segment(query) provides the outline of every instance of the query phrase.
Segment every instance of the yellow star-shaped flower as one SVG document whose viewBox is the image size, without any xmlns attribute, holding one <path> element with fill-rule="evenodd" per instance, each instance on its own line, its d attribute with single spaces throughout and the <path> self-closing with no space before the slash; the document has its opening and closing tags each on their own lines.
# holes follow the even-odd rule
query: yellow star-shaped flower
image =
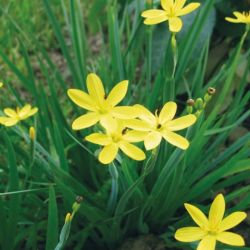
<svg viewBox="0 0 250 250">
<path fill-rule="evenodd" d="M 16 125 L 19 121 L 24 120 L 28 118 L 38 112 L 38 108 L 34 107 L 35 108 L 30 107 L 32 106 L 28 104 L 21 108 L 17 107 L 16 110 L 9 108 L 5 108 L 4 110 L 4 114 L 5 112 L 6 116 L 1 116 L 0 119 L 0 124 L 1 124 L 8 127 Z"/>
<path fill-rule="evenodd" d="M 196 116 L 191 114 L 182 117 L 177 119 L 173 119 L 176 113 L 177 107 L 176 102 L 167 102 L 162 109 L 159 116 L 156 111 L 154 116 L 149 110 L 144 107 L 140 105 L 135 105 L 137 109 L 141 113 L 137 116 L 142 120 L 133 119 L 126 121 L 126 126 L 135 130 L 141 131 L 145 131 L 144 145 L 147 150 L 155 149 L 160 143 L 163 137 L 167 141 L 173 145 L 182 149 L 188 149 L 189 143 L 187 139 L 179 135 L 175 132 L 186 128 L 192 125 L 196 122 Z"/>
<path fill-rule="evenodd" d="M 194 206 L 189 204 L 185 204 L 185 207 L 192 218 L 199 227 L 185 227 L 177 230 L 175 234 L 175 239 L 182 242 L 187 242 L 200 241 L 197 250 L 215 250 L 216 245 L 216 241 L 230 245 L 235 246 L 244 246 L 245 244 L 244 239 L 240 235 L 227 231 L 234 227 L 243 221 L 247 216 L 245 212 L 235 212 L 229 215 L 223 219 L 225 211 L 225 201 L 223 195 L 219 194 L 215 199 L 211 205 L 208 219 L 201 210 Z"/>
<path fill-rule="evenodd" d="M 161 0 L 161 5 L 163 9 L 163 10 L 152 9 L 150 10 L 145 11 L 142 13 L 142 17 L 146 18 L 144 22 L 144 24 L 148 25 L 152 25 L 160 23 L 166 21 L 168 21 L 169 25 L 169 30 L 174 33 L 176 33 L 180 31 L 182 27 L 182 20 L 178 17 L 188 14 L 196 9 L 200 6 L 200 3 L 191 3 L 184 7 L 186 0 Z"/>
<path fill-rule="evenodd" d="M 88 110 L 89 112 L 83 115 L 78 118 L 73 122 L 72 127 L 75 130 L 80 130 L 91 126 L 95 124 L 100 121 L 102 124 L 102 120 L 107 118 L 128 119 L 137 117 L 136 110 L 135 108 L 128 106 L 115 106 L 120 103 L 127 93 L 128 83 L 126 80 L 119 83 L 112 89 L 108 96 L 106 96 L 102 82 L 100 78 L 95 74 L 92 73 L 87 76 L 87 85 L 88 93 L 77 89 L 68 89 L 68 95 L 73 102 L 82 108 Z"/>
<path fill-rule="evenodd" d="M 236 11 L 234 12 L 233 13 L 236 18 L 234 18 L 226 17 L 225 19 L 230 22 L 235 23 L 241 23 L 250 24 L 250 10 L 249 12 L 245 12 L 241 13 Z"/>
<path fill-rule="evenodd" d="M 113 119 L 109 120 L 104 119 L 102 124 L 106 131 L 106 133 L 94 133 L 90 135 L 85 137 L 86 140 L 92 143 L 100 145 L 105 147 L 101 151 L 98 158 L 101 163 L 105 164 L 109 164 L 115 159 L 119 149 L 124 153 L 131 158 L 135 160 L 140 161 L 145 159 L 145 153 L 139 148 L 131 143 L 143 141 L 144 133 L 137 131 L 128 131 L 122 123 L 117 121 Z"/>
</svg>

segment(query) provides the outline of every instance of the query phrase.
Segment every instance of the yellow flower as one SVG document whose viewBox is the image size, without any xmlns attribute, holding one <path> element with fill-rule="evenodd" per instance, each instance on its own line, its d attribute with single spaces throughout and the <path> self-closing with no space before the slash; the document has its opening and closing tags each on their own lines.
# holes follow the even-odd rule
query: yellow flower
<svg viewBox="0 0 250 250">
<path fill-rule="evenodd" d="M 227 231 L 242 222 L 247 216 L 245 212 L 235 212 L 229 215 L 223 219 L 225 211 L 225 201 L 223 195 L 219 194 L 215 199 L 211 205 L 208 219 L 203 213 L 203 212 L 196 207 L 189 204 L 185 204 L 185 207 L 192 218 L 199 227 L 185 227 L 177 230 L 175 234 L 175 239 L 182 242 L 190 242 L 197 241 L 201 240 L 198 246 L 197 250 L 215 250 L 216 245 L 216 241 L 218 241 L 229 245 L 236 246 L 244 246 L 245 244 L 244 239 L 240 235 Z"/>
<path fill-rule="evenodd" d="M 176 102 L 167 102 L 162 109 L 159 115 L 158 115 L 156 110 L 155 115 L 154 115 L 148 110 L 144 107 L 140 105 L 135 105 L 140 112 L 138 117 L 142 120 L 133 119 L 126 121 L 126 126 L 133 129 L 147 132 L 147 133 L 144 139 L 144 144 L 146 149 L 150 150 L 155 148 L 161 143 L 162 137 L 167 141 L 173 145 L 182 149 L 188 149 L 189 143 L 187 139 L 175 133 L 175 132 L 186 128 L 192 125 L 196 122 L 196 116 L 191 114 L 182 117 L 177 119 L 173 119 L 176 113 L 177 107 Z"/>
<path fill-rule="evenodd" d="M 250 10 L 249 12 L 245 12 L 241 13 L 236 11 L 234 12 L 233 13 L 236 18 L 234 18 L 226 17 L 225 19 L 230 22 L 235 23 L 241 23 L 250 24 Z"/>
<path fill-rule="evenodd" d="M 10 108 L 6 108 L 5 107 L 4 112 L 7 116 L 4 116 L 0 117 L 0 124 L 1 124 L 8 127 L 16 125 L 19 121 L 24 120 L 28 118 L 38 112 L 38 108 L 34 107 L 35 108 L 30 107 L 32 106 L 28 104 L 21 108 L 17 107 L 16 110 Z"/>
<path fill-rule="evenodd" d="M 72 127 L 75 130 L 80 130 L 91 126 L 95 124 L 100 121 L 102 124 L 102 120 L 108 117 L 112 118 L 112 117 L 120 119 L 128 119 L 137 117 L 135 110 L 135 108 L 128 106 L 115 106 L 120 103 L 127 93 L 128 83 L 126 80 L 119 83 L 113 88 L 107 97 L 106 96 L 102 82 L 100 78 L 95 74 L 92 73 L 87 76 L 87 84 L 88 94 L 80 90 L 76 89 L 68 89 L 68 95 L 73 102 L 82 108 L 89 111 L 87 114 L 83 115 L 78 118 L 73 122 Z"/>
<path fill-rule="evenodd" d="M 101 163 L 105 164 L 109 164 L 115 159 L 119 149 L 124 153 L 131 158 L 135 160 L 140 161 L 145 159 L 145 154 L 140 148 L 130 143 L 143 141 L 144 133 L 139 131 L 128 131 L 122 123 L 117 121 L 113 119 L 108 121 L 108 120 L 104 119 L 102 124 L 106 131 L 106 134 L 102 133 L 94 133 L 84 138 L 88 141 L 105 147 L 101 151 L 98 158 Z"/>
<path fill-rule="evenodd" d="M 0 83 L 0 88 L 3 87 L 4 84 L 1 82 Z"/>
<path fill-rule="evenodd" d="M 169 30 L 174 33 L 178 32 L 181 30 L 182 26 L 182 20 L 178 17 L 188 14 L 196 9 L 200 6 L 200 3 L 191 3 L 184 7 L 186 0 L 161 0 L 161 5 L 163 9 L 163 10 L 152 9 L 150 10 L 145 11 L 142 13 L 142 17 L 146 18 L 144 22 L 144 24 L 148 25 L 152 25 L 160 23 L 166 21 L 168 21 L 169 25 Z"/>
</svg>

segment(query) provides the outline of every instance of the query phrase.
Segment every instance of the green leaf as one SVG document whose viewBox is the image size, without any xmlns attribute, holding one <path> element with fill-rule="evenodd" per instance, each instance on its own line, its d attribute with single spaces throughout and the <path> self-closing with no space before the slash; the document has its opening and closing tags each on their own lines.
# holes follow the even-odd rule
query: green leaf
<svg viewBox="0 0 250 250">
<path fill-rule="evenodd" d="M 52 250 L 55 248 L 58 238 L 58 212 L 57 207 L 56 196 L 55 191 L 53 186 L 50 186 L 49 191 L 49 199 L 48 218 L 47 232 L 46 243 L 46 250 Z"/>
</svg>

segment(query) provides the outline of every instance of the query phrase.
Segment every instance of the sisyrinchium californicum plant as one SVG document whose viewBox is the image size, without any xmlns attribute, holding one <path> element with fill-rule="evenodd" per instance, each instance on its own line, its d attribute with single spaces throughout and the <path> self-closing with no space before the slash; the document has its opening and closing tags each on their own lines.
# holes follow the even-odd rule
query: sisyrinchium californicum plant
<svg viewBox="0 0 250 250">
<path fill-rule="evenodd" d="M 227 17 L 223 21 L 228 28 L 243 30 L 241 37 L 232 40 L 213 31 L 216 24 L 215 16 L 218 0 L 196 2 L 181 0 L 142 1 L 132 0 L 119 1 L 43 0 L 41 12 L 49 18 L 43 21 L 57 43 L 49 50 L 39 35 L 18 25 L 18 16 L 10 15 L 8 4 L 0 8 L 6 25 L 15 33 L 15 41 L 19 46 L 15 53 L 0 47 L 0 58 L 10 71 L 1 77 L 0 88 L 0 176 L 1 180 L 0 219 L 0 249 L 118 249 L 129 239 L 153 233 L 167 249 L 229 250 L 238 249 L 248 249 L 250 230 L 246 220 L 250 205 L 250 161 L 249 104 L 250 94 L 248 90 L 250 61 L 249 56 L 249 10 L 233 10 L 235 18 Z M 20 66 L 15 56 L 17 52 L 22 61 Z M 31 18 L 31 25 L 37 25 L 36 20 Z M 218 52 L 218 47 L 224 50 L 224 54 Z"/>
</svg>

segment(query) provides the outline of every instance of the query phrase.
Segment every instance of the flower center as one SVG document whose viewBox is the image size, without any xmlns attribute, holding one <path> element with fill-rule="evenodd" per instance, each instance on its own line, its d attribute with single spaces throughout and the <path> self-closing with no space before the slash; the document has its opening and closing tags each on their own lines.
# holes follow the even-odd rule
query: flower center
<svg viewBox="0 0 250 250">
<path fill-rule="evenodd" d="M 111 135 L 113 142 L 118 143 L 122 138 L 123 137 L 119 134 L 113 134 Z"/>
<path fill-rule="evenodd" d="M 216 236 L 218 233 L 215 231 L 210 231 L 209 230 L 208 235 L 212 236 Z"/>
<path fill-rule="evenodd" d="M 97 107 L 99 114 L 104 115 L 109 113 L 112 107 L 106 102 L 103 102 L 102 105 L 98 105 Z"/>
<path fill-rule="evenodd" d="M 169 11 L 169 12 L 168 16 L 171 17 L 175 17 L 175 10 L 173 6 L 170 6 Z"/>
<path fill-rule="evenodd" d="M 212 226 L 214 227 L 210 227 L 208 230 L 208 234 L 212 236 L 216 236 L 218 234 L 219 230 L 218 226 Z"/>
<path fill-rule="evenodd" d="M 161 123 L 160 125 L 159 123 L 156 128 L 158 129 L 156 130 L 160 130 L 162 127 Z"/>
</svg>

